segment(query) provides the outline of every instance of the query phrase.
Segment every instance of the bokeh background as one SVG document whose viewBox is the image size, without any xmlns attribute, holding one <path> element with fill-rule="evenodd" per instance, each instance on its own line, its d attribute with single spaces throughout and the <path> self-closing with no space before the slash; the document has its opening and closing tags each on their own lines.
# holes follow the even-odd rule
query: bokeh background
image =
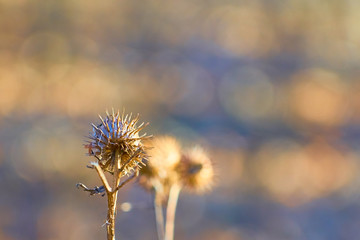
<svg viewBox="0 0 360 240">
<path fill-rule="evenodd" d="M 360 145 L 360 2 L 355 0 L 287 0 L 163 1 L 31 0 L 0 0 L 0 240 L 37 239 L 41 240 L 104 239 L 105 235 L 106 198 L 91 196 L 75 188 L 77 181 L 91 186 L 100 185 L 97 175 L 86 167 L 91 158 L 86 156 L 83 142 L 89 131 L 91 122 L 98 122 L 97 115 L 113 108 L 141 114 L 141 120 L 151 123 L 146 131 L 152 135 L 170 134 L 178 137 L 185 146 L 199 143 L 207 148 L 216 168 L 216 185 L 212 192 L 203 196 L 192 195 L 184 192 L 180 197 L 175 233 L 176 239 L 273 240 L 356 240 L 360 234 L 360 181 L 359 177 Z M 118 239 L 157 239 L 151 197 L 135 182 L 126 186 L 119 196 L 119 203 L 129 202 L 133 208 L 128 212 L 119 210 L 117 221 Z"/>
</svg>

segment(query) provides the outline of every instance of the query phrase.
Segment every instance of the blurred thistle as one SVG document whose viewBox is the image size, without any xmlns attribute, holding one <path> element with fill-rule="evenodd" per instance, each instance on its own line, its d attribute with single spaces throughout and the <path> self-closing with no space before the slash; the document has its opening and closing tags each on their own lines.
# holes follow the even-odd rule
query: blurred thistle
<svg viewBox="0 0 360 240">
<path fill-rule="evenodd" d="M 214 173 L 212 164 L 208 156 L 204 150 L 201 147 L 197 146 L 184 152 L 180 162 L 178 165 L 178 169 L 182 183 L 188 190 L 194 191 L 198 193 L 202 193 L 207 191 L 211 189 L 213 182 Z"/>
<path fill-rule="evenodd" d="M 139 137 L 139 133 L 147 124 L 143 123 L 136 127 L 139 120 L 139 114 L 132 120 L 131 115 L 120 114 L 118 110 L 116 114 L 113 109 L 112 114 L 107 113 L 105 120 L 99 115 L 101 122 L 99 125 L 92 124 L 92 132 L 89 137 L 90 141 L 85 145 L 90 156 L 94 156 L 98 161 L 92 162 L 88 167 L 96 170 L 103 184 L 101 187 L 88 188 L 82 183 L 77 184 L 77 187 L 81 187 L 92 195 L 97 194 L 107 195 L 108 201 L 108 211 L 106 223 L 107 231 L 107 240 L 115 240 L 115 222 L 117 195 L 119 190 L 134 177 L 138 176 L 141 165 L 144 165 L 145 157 L 145 148 L 141 142 L 146 138 L 146 133 Z M 103 172 L 109 172 L 112 177 L 110 184 Z M 122 183 L 120 178 L 128 176 Z M 130 176 L 128 175 L 134 173 Z"/>
<path fill-rule="evenodd" d="M 169 192 L 170 187 L 177 181 L 179 176 L 175 170 L 177 166 L 181 159 L 181 148 L 180 144 L 174 137 L 168 136 L 160 136 L 149 141 L 147 145 L 149 149 L 147 153 L 151 160 L 145 167 L 141 169 L 140 184 L 146 189 L 155 191 L 157 195 L 157 200 L 163 202 L 167 196 Z"/>
<path fill-rule="evenodd" d="M 209 157 L 201 147 L 197 146 L 188 150 L 183 151 L 179 143 L 174 137 L 166 136 L 161 136 L 149 141 L 149 148 L 148 153 L 150 161 L 141 171 L 140 183 L 145 189 L 150 190 L 154 193 L 154 206 L 159 240 L 173 240 L 174 236 L 174 225 L 177 202 L 181 189 L 184 187 L 196 193 L 202 193 L 211 189 L 213 182 L 214 173 L 212 164 Z M 164 225 L 163 206 L 167 202 L 166 211 L 166 222 Z"/>
<path fill-rule="evenodd" d="M 162 136 L 152 139 L 148 143 L 149 149 L 147 153 L 151 159 L 141 171 L 140 184 L 146 189 L 151 191 L 154 195 L 154 208 L 155 212 L 158 237 L 160 240 L 164 239 L 164 221 L 162 205 L 166 202 L 171 186 L 178 181 L 178 175 L 175 170 L 175 169 L 181 158 L 181 147 L 179 142 L 174 137 L 168 136 Z"/>
</svg>

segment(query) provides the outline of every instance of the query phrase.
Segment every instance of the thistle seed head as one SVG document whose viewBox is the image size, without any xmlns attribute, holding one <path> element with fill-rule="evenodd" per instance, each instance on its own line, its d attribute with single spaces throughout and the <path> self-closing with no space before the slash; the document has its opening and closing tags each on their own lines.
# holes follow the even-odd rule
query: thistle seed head
<svg viewBox="0 0 360 240">
<path fill-rule="evenodd" d="M 213 182 L 214 173 L 212 164 L 208 156 L 202 148 L 197 146 L 185 152 L 184 153 L 179 164 L 178 165 L 177 169 L 181 177 L 181 182 L 182 180 L 183 185 L 189 189 L 199 193 L 202 193 L 211 189 Z"/>
<path fill-rule="evenodd" d="M 181 147 L 178 141 L 174 137 L 168 136 L 161 136 L 150 141 L 149 146 L 148 154 L 151 159 L 149 166 L 152 170 L 152 174 L 160 178 L 167 178 L 169 174 L 174 168 L 181 159 Z"/>
<path fill-rule="evenodd" d="M 178 175 L 175 169 L 181 158 L 181 147 L 178 141 L 174 137 L 168 136 L 160 136 L 149 141 L 149 150 L 146 152 L 149 156 L 150 160 L 145 167 L 141 169 L 141 173 L 140 184 L 147 189 L 152 189 L 157 188 L 157 192 L 162 192 L 163 196 L 167 195 L 169 187 L 175 182 L 178 181 Z"/>
<path fill-rule="evenodd" d="M 113 174 L 115 169 L 115 154 L 121 155 L 120 167 L 125 165 L 121 175 L 126 175 L 137 169 L 144 162 L 145 154 L 144 147 L 141 141 L 146 138 L 146 134 L 139 136 L 139 132 L 147 125 L 143 123 L 138 126 L 136 126 L 139 120 L 139 114 L 132 120 L 131 116 L 117 113 L 113 110 L 112 114 L 107 113 L 105 120 L 99 115 L 101 123 L 96 125 L 92 123 L 92 132 L 90 133 L 89 140 L 85 146 L 88 150 L 88 154 L 97 158 L 99 164 L 103 170 Z"/>
</svg>

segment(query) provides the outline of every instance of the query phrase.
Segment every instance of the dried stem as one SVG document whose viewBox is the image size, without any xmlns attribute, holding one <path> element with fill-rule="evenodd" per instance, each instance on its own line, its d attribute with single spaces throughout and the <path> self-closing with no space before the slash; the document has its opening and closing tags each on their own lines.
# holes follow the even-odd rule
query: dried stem
<svg viewBox="0 0 360 240">
<path fill-rule="evenodd" d="M 108 198 L 108 211 L 106 224 L 107 232 L 107 240 L 115 240 L 115 223 L 116 209 L 117 195 L 118 191 L 114 192 L 108 192 L 107 196 Z"/>
<path fill-rule="evenodd" d="M 134 170 L 136 172 L 120 184 L 121 177 L 121 173 L 124 169 L 124 167 L 130 162 L 128 161 L 121 167 L 121 162 L 122 154 L 117 150 L 113 156 L 113 161 L 115 166 L 115 170 L 113 176 L 112 183 L 111 187 L 103 171 L 98 162 L 92 162 L 90 168 L 95 168 L 104 186 L 96 187 L 92 189 L 88 188 L 83 184 L 80 183 L 76 186 L 82 188 L 86 191 L 89 191 L 91 195 L 96 194 L 102 193 L 103 189 L 105 189 L 107 196 L 108 204 L 108 208 L 106 224 L 107 232 L 107 240 L 115 240 L 115 221 L 116 213 L 117 197 L 119 189 L 129 182 L 134 178 L 138 176 L 138 169 Z M 130 159 L 134 158 L 132 156 Z"/>
<path fill-rule="evenodd" d="M 91 165 L 92 167 L 93 165 L 96 170 L 105 188 L 106 192 L 112 192 L 112 189 L 109 184 L 107 180 L 103 171 L 97 162 L 92 162 Z"/>
<path fill-rule="evenodd" d="M 120 167 L 122 154 L 117 149 L 115 153 L 113 156 L 113 160 L 115 167 L 115 171 L 113 177 L 113 185 L 107 193 L 108 201 L 108 209 L 106 226 L 107 228 L 107 239 L 110 240 L 115 240 L 115 227 L 116 207 L 118 190 L 117 187 L 120 182 L 120 175 L 121 177 Z M 99 171 L 98 171 L 100 178 L 101 178 Z M 105 184 L 104 182 L 105 189 L 106 188 L 107 188 Z"/>
<path fill-rule="evenodd" d="M 126 184 L 136 177 L 138 176 L 139 172 L 137 169 L 136 172 L 132 175 L 129 177 L 123 182 L 117 186 L 116 191 L 117 191 L 121 188 Z"/>
<path fill-rule="evenodd" d="M 167 207 L 166 217 L 165 236 L 165 240 L 173 240 L 174 238 L 174 226 L 176 210 L 179 195 L 181 188 L 181 186 L 177 184 L 173 184 L 170 189 L 168 202 Z"/>
<path fill-rule="evenodd" d="M 155 188 L 154 195 L 154 208 L 155 212 L 156 224 L 157 230 L 158 240 L 164 240 L 164 222 L 163 209 L 161 203 L 161 199 L 159 199 L 159 195 Z"/>
</svg>

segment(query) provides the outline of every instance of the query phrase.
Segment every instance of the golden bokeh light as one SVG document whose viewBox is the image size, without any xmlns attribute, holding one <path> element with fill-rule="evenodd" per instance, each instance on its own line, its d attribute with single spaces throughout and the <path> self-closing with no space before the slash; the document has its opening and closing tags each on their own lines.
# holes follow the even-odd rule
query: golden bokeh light
<svg viewBox="0 0 360 240">
<path fill-rule="evenodd" d="M 272 51 L 276 50 L 276 36 L 272 27 L 272 26 L 267 23 L 271 20 L 266 15 L 261 6 L 255 2 L 250 4 L 228 5 L 214 8 L 208 15 L 204 22 L 202 33 L 204 37 L 212 39 L 231 54 L 238 56 L 244 56 L 259 57 L 268 54 Z"/>
<path fill-rule="evenodd" d="M 357 239 L 360 233 L 358 226 L 359 165 L 360 87 L 359 65 L 360 59 L 360 2 L 335 0 L 243 1 L 120 1 L 72 0 L 56 1 L 0 0 L 0 182 L 1 196 L 0 239 L 101 239 L 96 234 L 102 230 L 98 215 L 90 217 L 88 210 L 94 208 L 91 201 L 107 201 L 99 196 L 83 197 L 74 186 L 77 181 L 88 182 L 91 187 L 102 184 L 85 167 L 88 162 L 83 149 L 83 141 L 96 115 L 112 108 L 140 113 L 145 122 L 150 122 L 149 134 L 158 136 L 170 134 L 179 139 L 185 148 L 198 144 L 206 146 L 208 157 L 214 164 L 214 188 L 208 195 L 195 197 L 185 192 L 179 199 L 179 223 L 175 229 L 175 238 L 198 239 L 330 239 Z M 123 212 L 117 216 L 120 220 L 118 236 L 124 239 L 155 239 L 150 201 L 147 194 L 134 183 L 126 186 L 128 194 L 122 194 Z M 134 223 L 143 227 L 132 231 Z"/>
<path fill-rule="evenodd" d="M 314 139 L 312 142 L 305 146 L 290 140 L 284 139 L 269 142 L 260 149 L 255 156 L 254 172 L 259 182 L 269 193 L 274 198 L 284 204 L 291 206 L 296 206 L 324 196 L 338 190 L 342 187 L 350 182 L 355 177 L 356 162 L 347 154 L 329 145 L 326 141 Z"/>
<path fill-rule="evenodd" d="M 314 124 L 318 126 L 331 127 L 337 126 L 343 124 L 347 119 L 348 103 L 348 93 L 346 84 L 334 73 L 321 69 L 312 69 L 303 71 L 293 76 L 293 82 L 289 94 L 289 103 L 291 111 L 294 113 L 295 122 L 303 121 L 304 123 Z"/>
</svg>

